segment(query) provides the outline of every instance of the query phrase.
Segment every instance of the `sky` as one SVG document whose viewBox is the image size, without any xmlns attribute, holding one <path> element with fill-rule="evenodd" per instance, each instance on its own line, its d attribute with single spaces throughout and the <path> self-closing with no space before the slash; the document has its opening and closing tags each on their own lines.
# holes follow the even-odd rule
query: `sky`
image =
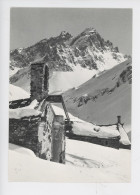
<svg viewBox="0 0 140 195">
<path fill-rule="evenodd" d="M 123 9 L 91 8 L 11 8 L 10 13 L 10 49 L 20 48 L 21 47 L 26 47 L 30 46 L 43 39 L 57 36 L 64 30 L 68 32 L 73 36 L 77 35 L 89 27 L 94 27 L 102 37 L 106 40 L 110 40 L 114 46 L 118 46 L 120 52 L 131 55 L 132 53 L 132 9 Z"/>
</svg>

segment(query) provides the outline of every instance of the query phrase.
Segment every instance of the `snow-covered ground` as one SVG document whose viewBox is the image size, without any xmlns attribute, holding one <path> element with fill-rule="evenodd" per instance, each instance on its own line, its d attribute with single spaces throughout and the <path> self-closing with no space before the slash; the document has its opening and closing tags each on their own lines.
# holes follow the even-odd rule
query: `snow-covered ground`
<svg viewBox="0 0 140 195">
<path fill-rule="evenodd" d="M 66 164 L 64 165 L 57 163 L 55 163 L 40 159 L 35 156 L 33 152 L 28 149 L 23 148 L 9 143 L 9 181 L 16 182 L 111 182 L 130 182 L 130 150 L 122 149 L 118 150 L 97 145 L 80 141 L 66 139 Z"/>
<path fill-rule="evenodd" d="M 18 182 L 22 181 L 31 182 L 130 182 L 130 156 L 131 152 L 130 150 L 120 149 L 119 150 L 98 145 L 90 143 L 74 140 L 66 139 L 66 164 L 64 165 L 56 163 L 51 162 L 37 158 L 31 150 L 10 144 L 9 145 L 9 181 L 13 181 Z M 70 118 L 73 122 L 75 134 L 76 133 L 87 135 L 97 134 L 101 136 L 111 136 L 119 132 L 114 129 L 104 129 L 100 128 L 94 124 L 89 123 L 82 120 L 77 117 L 75 117 L 69 113 Z M 55 113 L 61 115 L 65 115 L 63 109 L 60 108 L 52 104 Z M 12 94 L 12 100 L 16 97 L 20 100 L 20 93 L 16 87 L 15 94 Z M 35 101 L 30 104 L 26 109 L 31 110 L 36 106 L 37 102 Z M 22 98 L 29 97 L 22 91 L 21 90 Z M 22 112 L 19 111 L 20 115 Z M 94 133 L 94 128 L 96 129 Z"/>
</svg>

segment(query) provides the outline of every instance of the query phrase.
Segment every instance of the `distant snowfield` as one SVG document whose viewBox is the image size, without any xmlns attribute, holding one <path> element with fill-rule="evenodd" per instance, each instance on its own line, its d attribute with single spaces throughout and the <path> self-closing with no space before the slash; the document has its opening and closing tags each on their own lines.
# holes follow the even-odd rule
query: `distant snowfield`
<svg viewBox="0 0 140 195">
<path fill-rule="evenodd" d="M 19 87 L 15 86 L 11 84 L 9 86 L 9 101 L 17 100 L 20 99 L 29 98 L 30 97 L 29 93 L 26 92 L 26 91 Z"/>
<path fill-rule="evenodd" d="M 113 58 L 112 53 L 111 53 L 108 51 L 107 51 L 102 54 L 102 52 L 100 52 L 94 51 L 94 54 L 92 52 L 88 49 L 89 54 L 94 58 L 94 56 L 95 53 L 97 57 L 101 56 L 104 60 L 104 62 L 97 61 L 97 64 L 98 70 L 94 69 L 89 69 L 88 65 L 85 65 L 88 67 L 84 68 L 79 64 L 78 63 L 76 58 L 75 57 L 76 65 L 67 61 L 67 64 L 71 67 L 73 71 L 64 72 L 62 71 L 53 71 L 52 75 L 50 76 L 49 83 L 49 93 L 52 94 L 57 94 L 62 93 L 72 88 L 76 88 L 81 85 L 88 81 L 90 79 L 94 76 L 94 75 L 99 76 L 97 75 L 103 71 L 111 69 L 117 65 L 125 60 L 122 54 L 118 54 L 120 60 L 118 61 Z M 19 75 L 15 73 L 19 70 L 16 67 L 15 68 L 11 74 L 10 77 L 15 74 L 16 76 L 16 80 L 13 84 L 19 87 L 20 87 L 29 93 L 30 89 L 30 80 L 27 73 L 29 72 L 29 67 L 24 68 L 19 71 Z M 61 57 L 60 53 L 59 54 Z M 26 75 L 25 73 L 26 71 Z"/>
<path fill-rule="evenodd" d="M 81 67 L 79 64 L 75 66 L 75 65 L 68 63 L 73 70 L 74 71 L 69 72 L 65 72 L 59 71 L 53 72 L 52 76 L 50 77 L 49 84 L 49 93 L 54 94 L 61 93 L 70 89 L 74 87 L 75 88 L 76 88 L 86 82 L 90 79 L 95 75 L 98 76 L 99 73 L 103 71 L 111 69 L 118 64 L 124 61 L 123 55 L 121 54 L 119 54 L 120 58 L 120 62 L 118 62 L 114 59 L 110 53 L 111 52 L 106 52 L 103 54 L 100 52 L 93 52 L 98 56 L 103 55 L 103 59 L 105 60 L 105 64 L 100 62 L 98 62 L 98 70 L 92 69 L 91 71 L 90 69 Z M 88 50 L 91 56 L 94 57 L 94 56 L 90 50 Z"/>
<path fill-rule="evenodd" d="M 94 76 L 94 75 L 98 73 L 100 71 L 95 70 L 91 70 L 83 68 L 79 65 L 78 67 L 78 65 L 72 68 L 75 70 L 70 72 L 65 72 L 59 71 L 53 72 L 53 73 L 49 81 L 49 93 L 53 94 L 60 93 L 64 92 L 65 91 L 74 87 L 78 87 L 80 85 L 84 83 Z"/>
<path fill-rule="evenodd" d="M 8 169 L 9 173 L 9 181 L 12 182 L 111 182 L 117 182 L 115 183 L 124 182 L 130 182 L 130 150 L 122 149 L 118 150 L 97 145 L 80 141 L 66 139 L 66 164 L 64 165 L 57 163 L 51 162 L 37 158 L 31 150 L 11 144 L 9 144 L 9 165 Z"/>
<path fill-rule="evenodd" d="M 49 94 L 59 94 L 74 87 L 77 87 L 90 79 L 96 74 L 96 75 L 100 72 L 96 70 L 91 70 L 84 68 L 83 69 L 80 65 L 74 66 L 73 64 L 73 67 L 74 71 L 66 72 L 58 71 L 54 71 L 51 76 L 50 74 L 49 85 Z M 20 79 L 15 82 L 12 86 L 16 86 L 24 90 L 28 93 L 30 93 L 30 80 L 27 75 L 27 73 L 26 75 L 23 68 L 21 71 Z M 28 69 L 27 67 L 27 70 L 25 69 L 26 72 Z M 19 76 L 20 75 L 16 76 L 19 77 Z"/>
</svg>

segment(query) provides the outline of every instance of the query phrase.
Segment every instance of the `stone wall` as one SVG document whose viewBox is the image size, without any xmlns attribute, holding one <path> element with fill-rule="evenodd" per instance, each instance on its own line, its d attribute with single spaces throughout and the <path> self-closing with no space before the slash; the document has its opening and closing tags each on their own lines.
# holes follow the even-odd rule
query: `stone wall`
<svg viewBox="0 0 140 195">
<path fill-rule="evenodd" d="M 102 138 L 87 136 L 77 135 L 72 133 L 68 133 L 66 134 L 70 139 L 81 140 L 79 141 L 84 141 L 100 145 L 107 146 L 105 147 L 110 147 L 118 149 L 120 148 L 119 138 L 120 139 L 119 137 L 113 138 Z"/>
<path fill-rule="evenodd" d="M 47 97 L 48 95 L 49 83 L 48 85 L 49 75 L 49 70 L 46 64 L 42 63 L 34 63 L 32 64 L 31 65 L 31 79 L 30 94 L 31 100 L 38 99 L 36 100 L 41 101 L 42 99 Z"/>
<path fill-rule="evenodd" d="M 64 117 L 59 115 L 55 116 L 53 125 L 52 138 L 53 138 L 52 141 L 52 152 L 53 156 L 52 157 L 52 161 L 56 162 L 65 163 L 65 134 L 64 121 Z"/>
<path fill-rule="evenodd" d="M 53 137 L 53 133 L 54 129 L 53 128 L 53 124 L 55 119 L 55 115 L 51 106 L 48 102 L 45 106 L 44 115 L 44 116 L 41 123 L 39 123 L 38 130 L 38 141 L 40 145 L 39 152 L 39 157 L 47 160 L 52 160 L 53 153 L 52 149 L 53 145 L 52 141 Z"/>
<path fill-rule="evenodd" d="M 63 116 L 57 116 L 55 115 L 51 106 L 49 103 L 46 103 L 44 108 L 44 112 L 42 112 L 42 115 L 36 116 L 25 117 L 20 119 L 10 118 L 9 123 L 9 142 L 17 145 L 25 147 L 32 150 L 36 155 L 37 156 L 41 158 L 46 160 L 50 160 L 56 162 L 65 163 L 65 139 L 64 124 L 64 120 Z M 58 146 L 60 147 L 55 147 Z"/>
<path fill-rule="evenodd" d="M 39 116 L 35 117 L 33 116 L 31 117 L 26 117 L 19 119 L 10 119 L 9 122 L 9 142 L 14 144 L 28 148 L 32 150 L 38 157 L 39 155 L 39 148 L 40 148 L 38 140 L 38 125 L 41 121 L 41 117 Z"/>
</svg>

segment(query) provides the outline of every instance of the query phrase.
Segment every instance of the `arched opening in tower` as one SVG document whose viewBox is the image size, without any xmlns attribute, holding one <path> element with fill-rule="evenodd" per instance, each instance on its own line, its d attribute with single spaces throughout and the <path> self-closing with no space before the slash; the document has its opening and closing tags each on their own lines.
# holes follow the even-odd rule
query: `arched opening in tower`
<svg viewBox="0 0 140 195">
<path fill-rule="evenodd" d="M 44 91 L 48 91 L 49 87 L 48 85 L 49 85 L 48 81 L 49 77 L 49 70 L 47 66 L 45 66 L 45 70 L 44 79 Z"/>
</svg>

